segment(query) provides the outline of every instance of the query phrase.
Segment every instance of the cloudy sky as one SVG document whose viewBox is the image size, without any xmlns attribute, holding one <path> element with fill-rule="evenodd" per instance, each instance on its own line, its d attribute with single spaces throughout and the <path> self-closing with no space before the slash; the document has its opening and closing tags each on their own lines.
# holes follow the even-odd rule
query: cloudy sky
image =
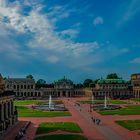
<svg viewBox="0 0 140 140">
<path fill-rule="evenodd" d="M 105 0 L 107 1 L 101 0 L 0 0 L 0 71 L 3 76 L 18 77 L 23 77 L 31 73 L 36 79 L 43 78 L 48 81 L 52 81 L 65 76 L 77 82 L 81 82 L 86 78 L 90 78 L 95 79 L 100 77 L 104 77 L 107 73 L 115 72 L 126 79 L 129 79 L 130 74 L 140 72 L 140 0 Z"/>
</svg>

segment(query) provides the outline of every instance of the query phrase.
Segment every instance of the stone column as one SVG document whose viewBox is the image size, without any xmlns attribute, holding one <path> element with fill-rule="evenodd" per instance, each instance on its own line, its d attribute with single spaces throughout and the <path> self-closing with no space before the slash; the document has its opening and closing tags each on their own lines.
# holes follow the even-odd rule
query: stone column
<svg viewBox="0 0 140 140">
<path fill-rule="evenodd" d="M 8 102 L 6 102 L 6 118 L 8 118 Z"/>
<path fill-rule="evenodd" d="M 7 103 L 7 107 L 8 119 L 10 115 L 10 102 L 8 101 Z"/>
<path fill-rule="evenodd" d="M 1 102 L 1 108 L 0 113 L 2 122 L 4 119 L 4 106 Z"/>
<path fill-rule="evenodd" d="M 12 116 L 12 108 L 11 110 L 12 104 L 12 100 L 10 100 L 10 109 L 9 107 L 10 111 L 10 116 Z"/>
</svg>

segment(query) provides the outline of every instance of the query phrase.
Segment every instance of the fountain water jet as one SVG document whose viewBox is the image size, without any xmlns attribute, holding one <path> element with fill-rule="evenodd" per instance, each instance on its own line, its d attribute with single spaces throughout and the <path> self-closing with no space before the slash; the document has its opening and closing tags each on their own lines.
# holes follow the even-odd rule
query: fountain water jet
<svg viewBox="0 0 140 140">
<path fill-rule="evenodd" d="M 94 95 L 92 95 L 92 106 L 90 106 L 94 109 L 92 110 L 112 110 L 119 109 L 122 107 L 118 105 L 116 105 L 110 104 L 112 105 L 108 104 L 107 103 L 107 97 L 105 93 L 104 99 L 104 103 L 101 103 L 95 102 L 94 97 Z"/>
<path fill-rule="evenodd" d="M 107 107 L 107 99 L 105 94 L 104 106 L 105 110 Z"/>
<path fill-rule="evenodd" d="M 42 104 L 34 107 L 34 109 L 36 109 L 48 111 L 67 111 L 67 110 L 62 102 L 60 105 L 56 105 L 56 103 L 52 101 L 52 97 L 53 96 L 49 95 L 49 102 L 47 103 Z"/>
<path fill-rule="evenodd" d="M 52 98 L 50 94 L 49 99 L 49 109 L 55 108 L 52 106 Z"/>
</svg>

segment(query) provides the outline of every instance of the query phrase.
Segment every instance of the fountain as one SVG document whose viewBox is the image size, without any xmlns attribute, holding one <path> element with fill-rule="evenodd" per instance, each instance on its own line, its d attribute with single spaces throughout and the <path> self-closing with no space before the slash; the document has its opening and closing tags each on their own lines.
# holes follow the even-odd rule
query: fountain
<svg viewBox="0 0 140 140">
<path fill-rule="evenodd" d="M 105 110 L 107 107 L 107 99 L 105 94 L 104 106 Z"/>
<path fill-rule="evenodd" d="M 113 110 L 122 108 L 118 105 L 111 104 L 107 104 L 107 97 L 105 94 L 104 99 L 104 103 L 97 103 L 99 102 L 95 103 L 94 97 L 92 94 L 92 108 L 95 110 Z"/>
<path fill-rule="evenodd" d="M 58 105 L 56 105 L 56 103 L 52 101 L 52 97 L 53 96 L 49 95 L 49 101 L 50 102 L 39 105 L 35 106 L 34 109 L 42 110 L 47 111 L 67 111 L 67 110 L 64 105 L 65 104 L 61 103 Z"/>
<path fill-rule="evenodd" d="M 50 94 L 49 99 L 49 107 L 50 111 L 52 109 L 54 109 L 54 104 L 52 102 L 52 98 Z"/>
</svg>

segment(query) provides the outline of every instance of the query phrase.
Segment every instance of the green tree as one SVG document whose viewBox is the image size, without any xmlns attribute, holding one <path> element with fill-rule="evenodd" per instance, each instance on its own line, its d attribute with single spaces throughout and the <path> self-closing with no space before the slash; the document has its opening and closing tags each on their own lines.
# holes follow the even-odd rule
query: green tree
<svg viewBox="0 0 140 140">
<path fill-rule="evenodd" d="M 89 87 L 90 83 L 92 83 L 92 80 L 90 79 L 86 79 L 83 83 L 84 87 Z"/>
<path fill-rule="evenodd" d="M 95 81 L 92 81 L 89 85 L 89 87 L 93 88 L 93 86 L 94 88 L 96 84 Z"/>
<path fill-rule="evenodd" d="M 26 78 L 33 79 L 35 78 L 30 74 L 26 76 Z"/>
<path fill-rule="evenodd" d="M 48 86 L 46 84 L 46 81 L 43 79 L 39 79 L 36 83 L 36 87 L 39 88 Z"/>
<path fill-rule="evenodd" d="M 109 79 L 120 79 L 116 73 L 110 73 L 112 74 L 108 74 L 106 78 Z"/>
</svg>

